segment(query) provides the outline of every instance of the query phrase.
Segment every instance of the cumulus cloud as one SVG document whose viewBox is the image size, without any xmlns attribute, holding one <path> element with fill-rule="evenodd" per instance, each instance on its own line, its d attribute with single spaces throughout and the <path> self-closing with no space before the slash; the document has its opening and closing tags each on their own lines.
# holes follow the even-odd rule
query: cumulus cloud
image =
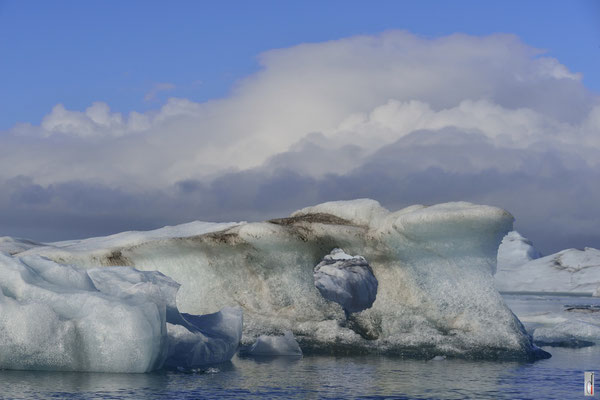
<svg viewBox="0 0 600 400">
<path fill-rule="evenodd" d="M 261 70 L 238 83 L 229 97 L 201 103 L 171 97 L 159 110 L 123 115 L 111 111 L 108 104 L 95 103 L 84 111 L 67 110 L 59 103 L 38 126 L 20 125 L 0 135 L 0 216 L 16 215 L 4 234 L 26 232 L 36 240 L 35 229 L 48 231 L 47 237 L 96 234 L 202 219 L 214 220 L 259 219 L 277 216 L 313 203 L 341 198 L 374 197 L 389 207 L 463 199 L 502 206 L 515 214 L 518 226 L 543 248 L 553 249 L 571 245 L 600 247 L 600 212 L 596 208 L 600 193 L 596 188 L 600 158 L 600 98 L 583 86 L 580 75 L 509 34 L 478 37 L 459 35 L 430 39 L 395 31 L 373 36 L 360 36 L 275 50 L 260 55 Z M 52 228 L 52 214 L 67 222 Z"/>
</svg>

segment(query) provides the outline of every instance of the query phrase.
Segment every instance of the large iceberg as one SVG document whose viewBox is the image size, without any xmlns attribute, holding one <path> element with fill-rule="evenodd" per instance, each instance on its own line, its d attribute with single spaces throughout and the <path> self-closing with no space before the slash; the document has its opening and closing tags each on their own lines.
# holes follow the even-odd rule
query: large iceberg
<svg viewBox="0 0 600 400">
<path fill-rule="evenodd" d="M 531 243 L 516 232 L 511 232 L 503 240 L 498 250 L 498 268 L 495 278 L 495 285 L 499 291 L 508 292 L 530 292 L 571 293 L 593 295 L 600 292 L 600 250 L 592 248 L 579 249 L 568 249 L 543 257 L 535 249 Z"/>
<path fill-rule="evenodd" d="M 42 255 L 60 263 L 71 263 L 90 268 L 118 265 L 130 265 L 140 270 L 159 271 L 183 284 L 176 297 L 179 309 L 191 314 L 208 314 L 231 305 L 238 305 L 244 311 L 243 345 L 251 345 L 262 336 L 276 336 L 291 330 L 304 352 L 339 353 L 380 353 L 429 358 L 437 355 L 486 358 L 535 358 L 548 355 L 535 347 L 521 323 L 506 305 L 493 285 L 497 249 L 501 240 L 512 228 L 513 217 L 503 209 L 461 202 L 427 206 L 416 205 L 392 213 L 371 199 L 325 203 L 295 212 L 289 217 L 264 222 L 217 225 L 194 223 L 179 231 L 176 226 L 153 236 L 140 233 L 37 246 L 16 255 Z M 344 309 L 338 304 L 324 298 L 314 284 L 313 268 L 335 248 L 342 248 L 349 254 L 359 254 L 367 260 L 378 283 L 376 299 L 370 308 L 352 314 L 352 323 L 346 323 Z"/>
<path fill-rule="evenodd" d="M 228 361 L 236 351 L 241 338 L 242 324 L 241 310 L 227 308 L 211 316 L 187 316 L 179 313 L 175 299 L 179 284 L 157 271 L 139 271 L 129 267 L 94 268 L 86 270 L 72 265 L 64 265 L 36 255 L 15 257 L 0 252 L 0 369 L 18 369 L 117 372 L 147 372 L 164 367 L 192 368 L 211 363 Z"/>
</svg>

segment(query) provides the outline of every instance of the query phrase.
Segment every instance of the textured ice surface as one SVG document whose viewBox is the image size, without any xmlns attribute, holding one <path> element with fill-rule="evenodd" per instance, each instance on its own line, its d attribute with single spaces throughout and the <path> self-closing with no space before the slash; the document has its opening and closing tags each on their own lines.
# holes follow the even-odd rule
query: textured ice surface
<svg viewBox="0 0 600 400">
<path fill-rule="evenodd" d="M 50 251 L 54 253 L 56 258 L 63 248 L 70 252 L 81 252 L 101 260 L 107 257 L 105 253 L 107 249 L 113 249 L 123 247 L 133 247 L 140 244 L 144 244 L 167 239 L 188 238 L 226 229 L 241 224 L 239 223 L 215 223 L 209 222 L 195 221 L 175 226 L 170 226 L 148 231 L 129 231 L 103 237 L 99 237 L 76 240 L 63 241 L 46 244 L 42 252 L 46 253 Z M 119 255 L 115 253 L 109 262 L 113 264 L 118 264 L 119 259 Z M 36 254 L 36 246 L 30 246 L 31 250 L 28 254 Z M 22 239 L 17 239 L 21 242 L 25 241 Z M 18 253 L 28 249 L 24 248 Z M 12 239 L 4 237 L 4 240 Z"/>
<path fill-rule="evenodd" d="M 600 319 L 598 317 L 585 319 L 579 318 L 573 318 L 557 324 L 544 327 L 538 327 L 533 332 L 534 341 L 541 346 L 582 347 L 588 345 L 595 344 L 600 342 Z"/>
<path fill-rule="evenodd" d="M 74 371 L 129 372 L 146 372 L 166 366 L 194 367 L 203 364 L 228 360 L 236 350 L 241 336 L 241 311 L 224 310 L 215 317 L 183 317 L 177 310 L 175 298 L 179 284 L 157 271 L 138 271 L 129 267 L 115 267 L 85 270 L 71 265 L 63 265 L 38 256 L 13 257 L 5 253 L 0 253 L 0 369 L 66 370 Z M 186 334 L 194 337 L 184 340 L 180 338 Z M 183 357 L 177 351 L 186 353 Z"/>
<path fill-rule="evenodd" d="M 230 360 L 238 349 L 242 334 L 242 312 L 241 308 L 225 307 L 219 312 L 207 315 L 197 316 L 186 314 L 181 314 L 185 322 L 178 324 L 167 323 L 169 344 L 168 356 L 164 366 L 168 368 L 183 368 L 190 369 L 200 366 Z"/>
<path fill-rule="evenodd" d="M 272 336 L 262 335 L 257 338 L 256 342 L 240 353 L 244 355 L 255 356 L 302 356 L 302 351 L 292 332 L 290 331 L 286 331 L 283 336 Z"/>
<path fill-rule="evenodd" d="M 9 237 L 0 237 L 0 252 L 7 253 L 11 255 L 39 246 L 43 246 L 43 244 L 26 239 L 17 238 Z"/>
<path fill-rule="evenodd" d="M 567 347 L 579 347 L 596 344 L 600 344 L 600 299 L 591 297 L 520 295 L 507 295 L 507 301 L 511 308 L 524 324 L 533 337 L 536 344 Z"/>
<path fill-rule="evenodd" d="M 503 241 L 498 251 L 498 270 L 495 276 L 495 285 L 499 291 L 544 292 L 566 292 L 590 294 L 594 294 L 600 286 L 600 250 L 589 248 L 583 250 L 569 249 L 544 257 L 539 257 L 539 253 L 534 249 L 529 241 L 515 232 L 511 232 Z"/>
<path fill-rule="evenodd" d="M 340 304 L 347 313 L 352 313 L 359 312 L 371 307 L 376 298 L 378 282 L 364 257 L 358 256 L 351 256 L 347 254 L 342 250 L 336 248 L 317 265 L 314 270 L 314 279 L 315 285 L 323 297 L 329 300 Z"/>
<path fill-rule="evenodd" d="M 156 239 L 139 233 L 134 243 L 100 238 L 31 249 L 20 254 L 42 254 L 55 260 L 92 267 L 125 264 L 144 270 L 158 270 L 183 284 L 176 297 L 179 309 L 192 314 L 207 314 L 231 305 L 240 305 L 244 311 L 243 345 L 250 345 L 260 336 L 291 330 L 304 352 L 346 353 L 372 352 L 431 358 L 436 355 L 494 358 L 526 358 L 538 355 L 522 325 L 507 307 L 494 287 L 492 278 L 499 242 L 512 228 L 513 216 L 501 209 L 462 202 L 429 206 L 414 206 L 391 213 L 372 200 L 364 200 L 331 202 L 297 211 L 291 217 L 256 223 L 243 223 L 194 236 Z M 325 300 L 314 285 L 313 268 L 335 248 L 342 248 L 349 254 L 359 254 L 367 259 L 378 282 L 377 296 L 371 308 L 352 314 L 351 321 L 347 321 L 341 305 Z"/>
</svg>

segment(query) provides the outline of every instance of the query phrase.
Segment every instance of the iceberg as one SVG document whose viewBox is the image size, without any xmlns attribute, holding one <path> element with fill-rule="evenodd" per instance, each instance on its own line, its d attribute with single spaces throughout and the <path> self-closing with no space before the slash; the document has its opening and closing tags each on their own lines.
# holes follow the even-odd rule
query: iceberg
<svg viewBox="0 0 600 400">
<path fill-rule="evenodd" d="M 504 271 L 513 270 L 532 260 L 542 257 L 541 253 L 535 248 L 530 240 L 524 237 L 518 231 L 511 231 L 503 238 L 498 250 L 497 261 L 497 273 Z"/>
<path fill-rule="evenodd" d="M 498 270 L 495 276 L 495 285 L 498 290 L 504 292 L 536 292 L 559 293 L 570 293 L 590 295 L 600 292 L 600 250 L 586 247 L 584 250 L 568 249 L 543 257 L 533 247 L 531 243 L 516 232 L 511 232 L 503 240 L 498 250 Z"/>
<path fill-rule="evenodd" d="M 563 295 L 559 296 L 549 295 L 520 295 L 508 295 L 507 301 L 511 309 L 515 312 L 533 337 L 534 343 L 539 346 L 572 347 L 582 347 L 600 344 L 600 299 L 589 297 L 576 297 Z"/>
<path fill-rule="evenodd" d="M 83 269 L 72 265 L 63 265 L 37 255 L 16 257 L 0 252 L 0 369 L 57 370 L 68 371 L 121 372 L 146 372 L 165 367 L 190 368 L 229 360 L 237 349 L 241 337 L 242 325 L 241 309 L 225 309 L 212 316 L 189 316 L 178 312 L 175 297 L 180 285 L 158 271 L 139 271 L 129 267 L 118 267 Z"/>
<path fill-rule="evenodd" d="M 198 315 L 212 313 L 231 305 L 241 306 L 244 316 L 242 344 L 248 346 L 273 333 L 292 331 L 303 353 L 336 354 L 361 353 L 391 354 L 428 359 L 438 356 L 497 359 L 532 359 L 549 356 L 536 347 L 518 319 L 505 304 L 493 283 L 498 245 L 504 236 L 512 230 L 513 216 L 504 210 L 494 207 L 458 202 L 428 206 L 416 205 L 392 213 L 373 200 L 360 200 L 329 202 L 299 210 L 288 217 L 253 223 L 211 224 L 198 222 L 181 229 L 177 227 L 146 235 L 142 232 L 38 246 L 16 254 L 20 257 L 40 255 L 62 264 L 74 264 L 95 270 L 117 265 L 129 265 L 141 271 L 158 271 L 182 283 L 176 302 L 182 312 Z M 367 262 L 377 283 L 376 296 L 370 307 L 363 309 L 370 301 L 359 300 L 352 294 L 348 304 L 359 303 L 348 324 L 344 307 L 326 299 L 315 285 L 314 268 L 335 248 L 343 249 L 349 254 L 360 254 Z M 184 343 L 190 335 L 177 334 L 177 343 Z M 158 302 L 162 294 L 147 295 Z"/>
</svg>

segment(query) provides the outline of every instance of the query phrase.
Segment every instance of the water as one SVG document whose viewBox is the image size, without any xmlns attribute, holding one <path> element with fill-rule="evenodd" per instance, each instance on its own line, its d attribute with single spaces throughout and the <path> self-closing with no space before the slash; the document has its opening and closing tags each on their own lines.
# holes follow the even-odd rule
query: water
<svg viewBox="0 0 600 400">
<path fill-rule="evenodd" d="M 235 357 L 230 363 L 195 373 L 159 372 L 148 374 L 113 374 L 13 371 L 0 371 L 0 399 L 157 399 L 174 398 L 183 399 L 216 398 L 244 399 L 295 398 L 358 398 L 381 399 L 385 398 L 438 399 L 572 399 L 583 398 L 583 371 L 600 372 L 600 345 L 579 349 L 543 348 L 553 354 L 552 358 L 531 363 L 509 362 L 473 361 L 449 359 L 441 361 L 407 360 L 389 357 L 373 356 L 351 357 L 311 356 L 295 359 L 286 358 L 252 359 Z M 513 304 L 522 309 L 528 305 L 537 310 L 544 304 L 552 308 L 560 304 L 597 304 L 599 299 L 506 295 L 508 305 Z"/>
</svg>

